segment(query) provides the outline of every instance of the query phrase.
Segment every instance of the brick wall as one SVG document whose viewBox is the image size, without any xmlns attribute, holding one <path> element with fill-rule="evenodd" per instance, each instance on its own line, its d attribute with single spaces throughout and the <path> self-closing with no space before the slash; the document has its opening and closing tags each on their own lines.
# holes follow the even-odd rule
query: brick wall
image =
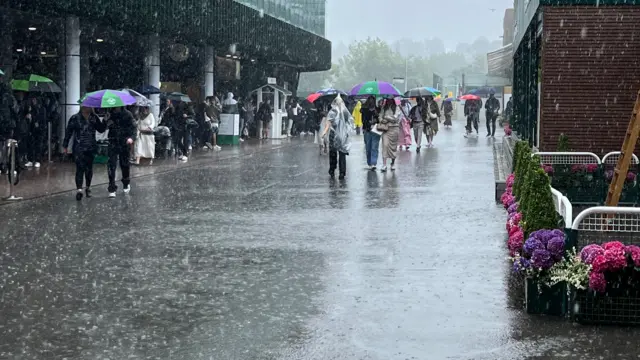
<svg viewBox="0 0 640 360">
<path fill-rule="evenodd" d="M 568 134 L 572 151 L 590 151 L 599 155 L 620 150 L 640 84 L 640 6 L 545 6 L 543 10 L 542 73 L 540 144 L 541 151 L 555 151 L 559 134 Z"/>
</svg>

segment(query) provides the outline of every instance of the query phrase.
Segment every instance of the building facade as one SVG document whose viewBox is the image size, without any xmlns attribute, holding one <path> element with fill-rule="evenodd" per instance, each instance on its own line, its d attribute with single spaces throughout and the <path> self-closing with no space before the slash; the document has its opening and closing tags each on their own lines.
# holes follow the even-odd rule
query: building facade
<svg viewBox="0 0 640 360">
<path fill-rule="evenodd" d="M 0 3 L 0 67 L 10 79 L 13 74 L 38 74 L 51 78 L 64 90 L 58 99 L 64 110 L 58 133 L 62 138 L 67 120 L 80 109 L 77 102 L 83 93 L 106 88 L 136 87 L 147 84 L 169 91 L 180 91 L 188 94 L 196 101 L 219 92 L 233 91 L 240 96 L 248 96 L 252 90 L 266 84 L 268 78 L 276 78 L 278 85 L 287 87 L 295 91 L 300 72 L 328 70 L 331 66 L 331 44 L 324 37 L 264 12 L 232 0 L 63 0 L 54 2 L 46 0 L 5 0 Z M 155 113 L 159 112 L 159 96 L 152 97 L 156 105 Z"/>
<path fill-rule="evenodd" d="M 325 17 L 326 13 L 326 0 L 236 0 L 239 2 L 279 19 L 301 28 L 310 32 L 324 37 L 325 33 L 326 21 Z"/>
<path fill-rule="evenodd" d="M 556 151 L 560 134 L 567 134 L 572 151 L 592 151 L 599 155 L 612 151 L 620 150 L 637 94 L 640 89 L 640 1 L 626 1 L 621 6 L 619 1 L 595 0 L 566 1 L 550 0 L 532 0 L 528 1 L 516 1 L 516 20 L 514 50 L 514 127 L 519 135 L 543 151 Z"/>
</svg>

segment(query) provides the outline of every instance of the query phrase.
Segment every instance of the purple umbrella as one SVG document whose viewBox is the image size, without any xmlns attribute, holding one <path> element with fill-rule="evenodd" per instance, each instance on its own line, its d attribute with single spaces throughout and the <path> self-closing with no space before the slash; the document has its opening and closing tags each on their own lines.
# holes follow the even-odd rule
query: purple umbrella
<svg viewBox="0 0 640 360">
<path fill-rule="evenodd" d="M 108 90 L 102 90 L 86 94 L 80 101 L 81 105 L 85 107 L 98 108 L 107 108 L 122 107 L 136 103 L 136 99 L 127 92 L 107 89 Z"/>
<path fill-rule="evenodd" d="M 351 90 L 350 95 L 355 96 L 365 96 L 369 95 L 378 96 L 384 95 L 391 96 L 402 96 L 402 94 L 396 87 L 391 84 L 387 82 L 379 81 L 368 81 L 357 85 Z"/>
</svg>

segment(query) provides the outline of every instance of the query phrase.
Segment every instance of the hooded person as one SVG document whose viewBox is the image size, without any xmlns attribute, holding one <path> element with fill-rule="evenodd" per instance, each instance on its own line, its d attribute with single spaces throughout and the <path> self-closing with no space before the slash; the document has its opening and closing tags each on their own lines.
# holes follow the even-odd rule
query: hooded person
<svg viewBox="0 0 640 360">
<path fill-rule="evenodd" d="M 94 112 L 92 108 L 86 107 L 81 107 L 80 111 L 70 118 L 67 126 L 63 143 L 64 153 L 68 154 L 69 141 L 73 138 L 73 146 L 72 151 L 76 166 L 75 180 L 77 192 L 76 193 L 76 200 L 80 201 L 83 196 L 83 179 L 85 182 L 86 187 L 85 191 L 86 197 L 91 197 L 91 190 L 90 190 L 93 174 L 93 165 L 95 156 L 98 151 L 98 145 L 96 139 L 96 132 L 102 133 L 106 131 L 107 126 Z"/>
<path fill-rule="evenodd" d="M 353 125 L 353 118 L 351 114 L 348 110 L 339 94 L 334 100 L 327 115 L 327 121 L 323 133 L 323 137 L 329 134 L 329 155 L 330 165 L 329 174 L 333 179 L 335 176 L 335 170 L 339 167 L 339 179 L 344 179 L 346 175 L 346 157 L 349 153 L 351 145 L 349 137 L 349 132 Z"/>
<path fill-rule="evenodd" d="M 362 126 L 363 126 L 362 119 L 362 115 L 361 111 L 362 105 L 361 101 L 358 100 L 353 110 L 352 115 L 354 119 L 354 124 L 356 128 L 356 132 L 359 136 Z"/>
<path fill-rule="evenodd" d="M 108 163 L 107 163 L 109 183 L 108 189 L 110 198 L 115 198 L 117 188 L 115 179 L 117 167 L 119 163 L 122 175 L 123 190 L 125 194 L 130 192 L 130 148 L 137 134 L 137 127 L 132 113 L 124 108 L 120 107 L 112 109 L 107 118 L 108 138 Z"/>
</svg>

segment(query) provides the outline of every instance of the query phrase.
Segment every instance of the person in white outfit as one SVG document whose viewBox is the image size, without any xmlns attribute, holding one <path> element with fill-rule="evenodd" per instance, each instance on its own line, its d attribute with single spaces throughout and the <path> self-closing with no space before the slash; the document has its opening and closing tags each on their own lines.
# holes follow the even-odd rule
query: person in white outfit
<svg viewBox="0 0 640 360">
<path fill-rule="evenodd" d="M 139 165 L 141 158 L 151 159 L 149 163 L 151 165 L 155 156 L 155 144 L 154 129 L 156 126 L 156 120 L 149 107 L 140 107 L 140 119 L 137 125 L 138 133 L 138 137 L 135 143 L 135 150 L 136 164 Z"/>
</svg>

